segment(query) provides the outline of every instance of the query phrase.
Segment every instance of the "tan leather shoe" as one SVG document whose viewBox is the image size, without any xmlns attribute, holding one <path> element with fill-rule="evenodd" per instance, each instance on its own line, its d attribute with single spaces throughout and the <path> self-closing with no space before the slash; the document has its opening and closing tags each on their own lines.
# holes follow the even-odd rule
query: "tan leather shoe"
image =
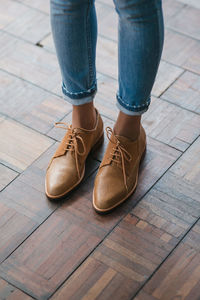
<svg viewBox="0 0 200 300">
<path fill-rule="evenodd" d="M 137 140 L 133 141 L 123 136 L 115 135 L 113 131 L 110 127 L 106 127 L 107 135 L 109 142 L 105 153 L 103 159 L 101 163 L 94 182 L 93 197 L 93 206 L 96 211 L 100 213 L 105 213 L 111 210 L 126 200 L 135 190 L 137 185 L 138 179 L 139 165 L 141 161 L 145 154 L 146 146 L 146 134 L 144 129 L 141 124 L 139 136 Z"/>
<path fill-rule="evenodd" d="M 56 122 L 54 126 L 66 129 L 67 131 L 59 146 L 51 159 L 49 163 L 46 171 L 45 184 L 45 190 L 46 194 L 49 198 L 56 199 L 64 196 L 79 184 L 83 178 L 85 173 L 85 162 L 88 155 L 90 151 L 95 150 L 103 141 L 104 136 L 103 131 L 103 122 L 101 116 L 96 108 L 96 114 L 97 118 L 95 127 L 91 131 L 83 128 L 72 128 L 72 125 L 62 122 Z M 56 126 L 59 124 L 63 124 L 66 126 Z"/>
</svg>

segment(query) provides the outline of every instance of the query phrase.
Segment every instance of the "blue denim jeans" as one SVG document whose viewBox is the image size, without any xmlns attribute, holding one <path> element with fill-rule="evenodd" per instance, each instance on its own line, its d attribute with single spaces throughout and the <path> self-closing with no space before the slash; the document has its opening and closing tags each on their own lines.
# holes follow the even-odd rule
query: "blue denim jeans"
<svg viewBox="0 0 200 300">
<path fill-rule="evenodd" d="M 131 115 L 139 115 L 147 111 L 151 100 L 151 92 L 157 72 L 163 47 L 164 33 L 162 6 L 161 0 L 113 0 L 115 5 L 115 10 L 118 15 L 118 91 L 116 91 L 116 104 L 119 109 L 125 113 Z M 96 64 L 97 20 L 95 6 L 95 0 L 50 0 L 51 24 L 52 33 L 62 77 L 62 90 L 65 100 L 74 105 L 79 105 L 93 101 L 97 91 Z"/>
</svg>

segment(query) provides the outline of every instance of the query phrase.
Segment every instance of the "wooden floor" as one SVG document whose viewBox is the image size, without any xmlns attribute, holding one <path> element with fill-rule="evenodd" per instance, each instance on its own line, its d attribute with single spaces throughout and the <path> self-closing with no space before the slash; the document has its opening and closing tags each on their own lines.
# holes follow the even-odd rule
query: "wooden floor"
<svg viewBox="0 0 200 300">
<path fill-rule="evenodd" d="M 0 203 L 0 299 L 19 300 L 23 299 L 102 300 L 176 300 L 200 300 L 200 102 L 200 7 L 199 0 L 163 0 L 165 19 L 165 44 L 158 75 L 152 93 L 152 102 L 149 109 L 142 117 L 142 122 L 147 133 L 147 154 L 141 166 L 138 186 L 136 192 L 120 207 L 111 214 L 100 216 L 92 209 L 92 191 L 95 176 L 107 143 L 92 157 L 87 160 L 86 176 L 80 186 L 61 202 L 49 202 L 44 193 L 44 178 L 47 164 L 64 134 L 62 129 L 54 128 L 54 122 L 61 120 L 71 122 L 71 106 L 62 99 L 60 85 L 60 73 L 50 32 L 48 0 L 1 0 L 0 5 L 0 185 L 1 190 Z M 97 0 L 98 27 L 97 67 L 99 88 L 95 103 L 102 115 L 105 125 L 113 126 L 118 112 L 115 99 L 117 87 L 117 15 L 114 9 L 112 0 Z"/>
</svg>

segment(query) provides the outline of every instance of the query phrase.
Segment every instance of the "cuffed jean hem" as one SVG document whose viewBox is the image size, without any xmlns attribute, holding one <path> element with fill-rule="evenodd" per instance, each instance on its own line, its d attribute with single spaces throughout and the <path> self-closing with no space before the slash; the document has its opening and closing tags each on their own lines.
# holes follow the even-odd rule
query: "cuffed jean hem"
<svg viewBox="0 0 200 300">
<path fill-rule="evenodd" d="M 121 111 L 126 114 L 131 115 L 141 115 L 148 110 L 151 100 L 151 98 L 149 97 L 146 103 L 141 105 L 142 106 L 132 106 L 127 104 L 127 103 L 125 104 L 123 100 L 117 95 L 116 97 L 117 101 L 116 100 L 116 105 L 120 111 Z"/>
<path fill-rule="evenodd" d="M 73 105 L 81 105 L 87 103 L 92 102 L 97 92 L 97 88 L 96 81 L 92 88 L 89 89 L 85 91 L 74 93 L 72 93 L 66 90 L 64 83 L 62 83 L 62 88 L 63 96 L 64 100 L 65 100 Z"/>
</svg>

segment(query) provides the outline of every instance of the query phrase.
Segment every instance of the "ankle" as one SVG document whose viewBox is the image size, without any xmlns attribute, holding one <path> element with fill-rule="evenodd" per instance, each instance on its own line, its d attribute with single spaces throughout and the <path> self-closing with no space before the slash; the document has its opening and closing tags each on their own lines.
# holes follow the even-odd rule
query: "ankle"
<svg viewBox="0 0 200 300">
<path fill-rule="evenodd" d="M 72 117 L 72 128 L 79 127 L 90 130 L 94 128 L 96 124 L 96 116 L 97 118 L 96 110 L 92 102 L 77 106 L 73 106 Z"/>
<path fill-rule="evenodd" d="M 115 134 L 123 136 L 128 138 L 133 141 L 137 139 L 139 136 L 140 132 L 141 120 L 141 116 L 133 116 L 127 115 L 121 112 L 120 112 L 118 116 L 117 120 L 114 126 L 113 130 Z"/>
<path fill-rule="evenodd" d="M 138 139 L 140 133 L 140 129 L 136 131 L 128 132 L 127 132 L 126 128 L 122 128 L 118 127 L 120 128 L 114 126 L 113 129 L 114 134 L 116 135 L 123 136 L 131 140 L 132 141 L 134 141 Z"/>
</svg>

